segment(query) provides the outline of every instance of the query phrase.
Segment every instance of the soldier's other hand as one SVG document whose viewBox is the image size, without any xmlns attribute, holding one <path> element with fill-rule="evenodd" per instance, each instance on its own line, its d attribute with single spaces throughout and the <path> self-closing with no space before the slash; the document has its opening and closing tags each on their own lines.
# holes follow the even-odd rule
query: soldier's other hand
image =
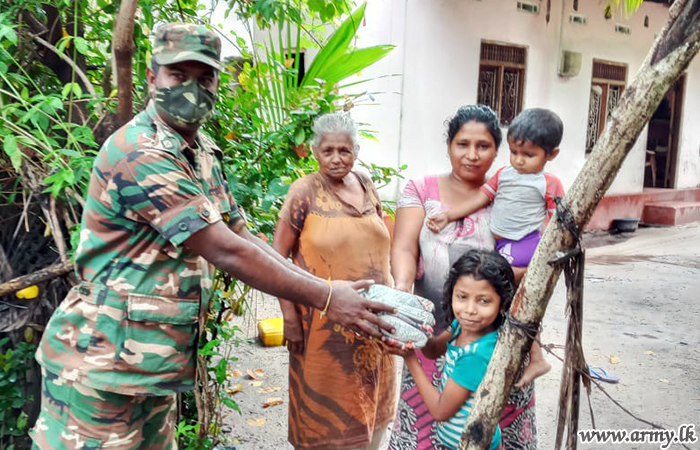
<svg viewBox="0 0 700 450">
<path fill-rule="evenodd" d="M 379 318 L 373 311 L 391 313 L 396 312 L 394 308 L 388 305 L 368 300 L 359 295 L 357 291 L 368 288 L 374 282 L 371 280 L 360 280 L 355 282 L 337 281 L 332 281 L 333 291 L 327 313 L 329 319 L 364 336 L 373 337 L 382 337 L 381 328 L 393 333 L 393 327 Z"/>
</svg>

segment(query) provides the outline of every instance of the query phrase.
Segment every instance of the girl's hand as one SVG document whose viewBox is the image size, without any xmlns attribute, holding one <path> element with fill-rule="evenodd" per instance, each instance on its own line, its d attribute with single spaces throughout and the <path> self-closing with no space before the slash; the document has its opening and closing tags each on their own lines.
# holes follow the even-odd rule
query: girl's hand
<svg viewBox="0 0 700 450">
<path fill-rule="evenodd" d="M 447 349 L 447 342 L 453 337 L 449 330 L 445 330 L 439 335 L 435 336 L 431 336 L 428 340 L 427 344 L 421 349 L 422 354 L 430 359 L 434 360 L 445 354 Z"/>
<path fill-rule="evenodd" d="M 406 359 L 412 357 L 410 356 L 415 356 L 415 345 L 411 342 L 407 343 L 403 343 L 391 338 L 384 337 L 383 339 L 385 351 L 388 353 L 400 356 Z"/>
</svg>

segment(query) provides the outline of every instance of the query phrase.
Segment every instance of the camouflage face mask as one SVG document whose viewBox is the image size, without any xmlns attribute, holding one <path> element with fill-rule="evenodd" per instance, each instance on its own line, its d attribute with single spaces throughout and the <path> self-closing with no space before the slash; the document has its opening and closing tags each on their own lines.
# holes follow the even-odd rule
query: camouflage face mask
<svg viewBox="0 0 700 450">
<path fill-rule="evenodd" d="M 155 101 L 157 107 L 181 125 L 186 126 L 200 125 L 209 117 L 213 109 L 215 101 L 215 94 L 202 86 L 194 80 L 189 80 L 181 84 L 166 88 L 156 88 L 156 96 Z"/>
</svg>

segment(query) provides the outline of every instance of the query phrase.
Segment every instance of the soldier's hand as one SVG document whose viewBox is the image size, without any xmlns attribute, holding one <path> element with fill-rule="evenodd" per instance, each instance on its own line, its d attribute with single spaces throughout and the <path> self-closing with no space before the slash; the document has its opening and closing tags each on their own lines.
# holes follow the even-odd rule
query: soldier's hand
<svg viewBox="0 0 700 450">
<path fill-rule="evenodd" d="M 393 327 L 379 318 L 373 311 L 392 313 L 396 311 L 393 307 L 380 303 L 368 300 L 358 294 L 358 290 L 365 289 L 374 283 L 370 280 L 362 280 L 354 282 L 332 281 L 333 291 L 327 313 L 329 319 L 362 335 L 372 337 L 382 337 L 381 328 L 393 333 Z"/>
</svg>

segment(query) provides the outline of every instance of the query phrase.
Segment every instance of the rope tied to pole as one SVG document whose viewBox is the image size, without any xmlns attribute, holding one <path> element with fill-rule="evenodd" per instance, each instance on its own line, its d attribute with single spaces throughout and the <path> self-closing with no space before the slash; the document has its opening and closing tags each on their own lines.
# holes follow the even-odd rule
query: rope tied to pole
<svg viewBox="0 0 700 450">
<path fill-rule="evenodd" d="M 590 409 L 591 405 L 590 401 L 591 383 L 587 377 L 582 377 L 581 373 L 587 373 L 588 367 L 584 354 L 582 344 L 583 308 L 583 288 L 585 257 L 585 252 L 581 244 L 581 230 L 575 222 L 573 214 L 562 198 L 556 196 L 554 200 L 556 205 L 556 219 L 559 227 L 569 232 L 575 241 L 572 248 L 565 252 L 557 252 L 556 257 L 547 263 L 554 267 L 560 267 L 564 273 L 567 292 L 567 312 L 569 319 L 567 328 L 565 360 L 562 371 L 555 446 L 555 450 L 560 450 L 565 430 L 567 430 L 566 449 L 571 450 L 576 450 L 578 441 L 577 437 L 580 399 L 580 381 L 585 385 Z M 593 415 L 591 409 L 591 417 L 593 422 Z"/>
</svg>

